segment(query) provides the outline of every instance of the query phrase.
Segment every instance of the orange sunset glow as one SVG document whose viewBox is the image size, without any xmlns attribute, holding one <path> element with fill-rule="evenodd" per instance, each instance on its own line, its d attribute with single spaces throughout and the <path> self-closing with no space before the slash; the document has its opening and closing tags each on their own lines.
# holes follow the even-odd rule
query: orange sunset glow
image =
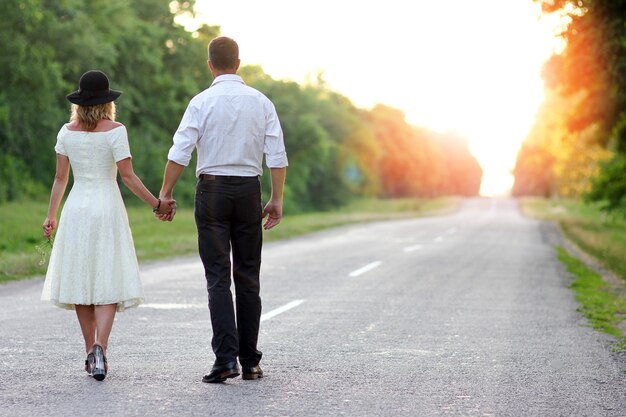
<svg viewBox="0 0 626 417">
<path fill-rule="evenodd" d="M 369 1 L 320 1 L 310 4 L 280 0 L 221 3 L 198 0 L 196 6 L 198 22 L 221 26 L 222 34 L 238 39 L 243 64 L 258 64 L 274 78 L 305 82 L 320 73 L 332 89 L 348 97 L 358 106 L 366 108 L 382 103 L 403 110 L 408 122 L 442 132 L 454 132 L 467 138 L 472 152 L 483 168 L 482 195 L 503 195 L 508 193 L 512 184 L 511 172 L 519 146 L 531 127 L 537 109 L 543 98 L 542 64 L 560 44 L 555 34 L 561 23 L 553 18 L 541 17 L 540 6 L 529 0 L 484 0 L 469 2 L 454 0 L 406 2 L 397 0 L 383 2 Z"/>
</svg>

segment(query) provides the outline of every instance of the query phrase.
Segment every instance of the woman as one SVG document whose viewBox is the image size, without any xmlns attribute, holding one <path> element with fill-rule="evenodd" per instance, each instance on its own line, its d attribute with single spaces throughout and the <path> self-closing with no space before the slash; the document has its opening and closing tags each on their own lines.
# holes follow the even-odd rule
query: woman
<svg viewBox="0 0 626 417">
<path fill-rule="evenodd" d="M 97 380 L 104 380 L 108 370 L 106 355 L 109 337 L 116 312 L 139 305 L 143 301 L 143 297 L 134 245 L 125 208 L 116 179 L 118 170 L 125 185 L 138 197 L 153 208 L 158 215 L 166 216 L 176 206 L 173 200 L 160 200 L 149 191 L 133 171 L 126 129 L 121 123 L 115 122 L 115 101 L 122 93 L 110 89 L 108 77 L 102 71 L 88 71 L 80 78 L 79 89 L 66 97 L 72 104 L 71 120 L 59 130 L 55 149 L 57 156 L 56 174 L 52 188 L 48 213 L 43 225 L 44 235 L 49 238 L 57 227 L 57 212 L 68 182 L 70 165 L 74 176 L 74 183 L 62 211 L 43 289 L 42 300 L 48 300 L 63 308 L 76 310 L 87 352 L 85 370 Z"/>
</svg>

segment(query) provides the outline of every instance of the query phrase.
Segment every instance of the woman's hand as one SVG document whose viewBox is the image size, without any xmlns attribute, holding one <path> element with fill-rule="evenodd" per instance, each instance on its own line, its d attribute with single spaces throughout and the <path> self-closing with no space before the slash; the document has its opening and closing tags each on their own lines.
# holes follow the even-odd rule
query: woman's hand
<svg viewBox="0 0 626 417">
<path fill-rule="evenodd" d="M 43 233 L 46 238 L 50 239 L 52 234 L 56 228 L 57 222 L 55 218 L 50 219 L 52 218 L 47 217 L 44 222 L 43 225 Z"/>
</svg>

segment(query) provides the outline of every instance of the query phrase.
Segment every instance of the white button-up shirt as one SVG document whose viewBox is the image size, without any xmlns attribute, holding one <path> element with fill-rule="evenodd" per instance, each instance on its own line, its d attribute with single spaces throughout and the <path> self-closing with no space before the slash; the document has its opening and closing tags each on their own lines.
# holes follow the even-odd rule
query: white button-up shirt
<svg viewBox="0 0 626 417">
<path fill-rule="evenodd" d="M 231 74 L 217 76 L 210 87 L 191 99 L 173 139 L 173 144 L 168 154 L 168 159 L 178 164 L 188 166 L 195 147 L 198 151 L 196 176 L 203 174 L 236 176 L 253 176 L 262 175 L 262 158 L 266 155 L 266 165 L 270 168 L 280 168 L 288 165 L 281 126 L 273 104 L 265 95 L 253 88 L 246 85 L 240 76 Z"/>
</svg>

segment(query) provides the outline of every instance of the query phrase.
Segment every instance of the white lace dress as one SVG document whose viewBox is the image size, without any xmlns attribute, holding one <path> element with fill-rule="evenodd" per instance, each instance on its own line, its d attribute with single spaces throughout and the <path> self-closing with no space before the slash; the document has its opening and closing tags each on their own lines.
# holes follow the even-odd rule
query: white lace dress
<svg viewBox="0 0 626 417">
<path fill-rule="evenodd" d="M 74 183 L 62 209 L 46 276 L 41 299 L 51 301 L 61 308 L 74 309 L 75 304 L 86 305 L 117 304 L 117 312 L 138 305 L 143 301 L 143 294 L 133 240 L 126 211 L 117 181 L 117 161 L 130 157 L 126 128 L 121 126 L 106 132 L 92 132 L 72 131 L 63 126 L 57 137 L 56 152 L 68 156 L 74 179 Z"/>
</svg>

